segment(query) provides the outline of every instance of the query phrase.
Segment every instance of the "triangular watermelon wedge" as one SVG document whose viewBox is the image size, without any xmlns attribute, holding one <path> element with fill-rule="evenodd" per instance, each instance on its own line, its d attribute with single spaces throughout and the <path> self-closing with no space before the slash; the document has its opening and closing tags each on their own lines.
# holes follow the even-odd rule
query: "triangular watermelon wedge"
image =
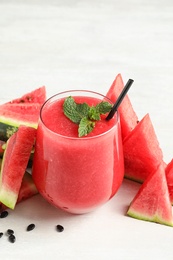
<svg viewBox="0 0 173 260">
<path fill-rule="evenodd" d="M 39 193 L 38 192 L 38 191 L 32 179 L 31 173 L 30 175 L 27 171 L 26 171 L 23 178 L 21 186 L 19 192 L 18 198 L 16 204 L 17 204 L 26 200 Z M 7 209 L 7 206 L 6 206 L 0 202 L 0 213 L 6 209 Z"/>
<path fill-rule="evenodd" d="M 169 226 L 173 226 L 172 206 L 170 200 L 167 184 L 165 173 L 164 165 L 160 164 L 156 171 L 150 174 L 143 184 L 141 186 L 139 190 L 134 198 L 131 203 L 129 208 L 127 212 L 127 215 L 138 219 L 143 220 L 154 222 L 167 225 Z"/>
<path fill-rule="evenodd" d="M 160 149 L 156 134 L 149 115 L 148 113 L 138 124 L 124 140 L 123 143 L 124 158 L 125 168 L 125 177 L 139 182 L 143 182 L 153 171 L 155 171 L 160 164 L 163 160 L 163 154 L 161 149 Z"/>
<path fill-rule="evenodd" d="M 0 182 L 0 202 L 13 210 L 17 201 L 19 192 L 24 174 L 27 167 L 28 162 L 35 140 L 36 134 L 36 130 L 33 128 L 25 126 L 20 126 L 16 132 L 8 139 L 6 148 L 4 153 L 3 158 L 1 169 Z"/>
<path fill-rule="evenodd" d="M 45 87 L 42 87 L 35 90 L 24 95 L 20 98 L 15 99 L 4 104 L 0 105 L 0 140 L 7 141 L 10 136 L 15 132 L 21 124 L 23 125 L 30 126 L 36 128 L 37 128 L 40 111 L 41 107 L 46 100 L 46 92 Z"/>
<path fill-rule="evenodd" d="M 25 103 L 26 104 L 31 104 L 36 103 L 43 104 L 45 102 L 46 98 L 46 90 L 45 86 L 43 86 L 41 87 L 36 89 L 32 91 L 25 94 L 19 98 L 14 99 L 4 104 L 21 104 Z"/>
<path fill-rule="evenodd" d="M 134 129 L 138 122 L 138 118 L 133 108 L 130 100 L 127 93 L 118 109 L 120 116 L 121 125 L 122 139 L 123 139 Z M 124 84 L 122 79 L 121 74 L 118 74 L 112 84 L 109 90 L 106 95 L 114 104 L 116 100 L 117 100 L 124 87 Z"/>
<path fill-rule="evenodd" d="M 12 104 L 0 105 L 0 140 L 7 141 L 12 134 L 15 133 L 20 125 L 31 126 L 29 127 L 37 128 L 38 124 L 39 114 L 40 114 L 41 104 L 37 103 L 29 104 Z"/>
<path fill-rule="evenodd" d="M 25 103 L 17 104 L 13 103 L 15 104 L 5 104 L 0 106 L 0 122 L 3 123 L 15 126 L 20 126 L 18 125 L 24 124 L 36 128 L 38 124 L 38 120 L 40 111 L 42 105 L 40 103 L 26 104 Z"/>
<path fill-rule="evenodd" d="M 173 158 L 168 164 L 165 170 L 166 171 L 166 175 L 168 187 L 169 192 L 170 196 L 171 203 L 173 206 Z"/>
</svg>

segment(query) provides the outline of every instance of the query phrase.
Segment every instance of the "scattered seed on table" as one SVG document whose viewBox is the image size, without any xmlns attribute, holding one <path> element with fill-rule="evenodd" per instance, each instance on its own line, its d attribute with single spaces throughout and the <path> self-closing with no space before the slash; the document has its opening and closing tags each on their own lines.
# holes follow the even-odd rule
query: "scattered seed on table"
<svg viewBox="0 0 173 260">
<path fill-rule="evenodd" d="M 12 229 L 8 229 L 6 233 L 8 234 L 6 235 L 10 235 L 15 233 L 14 232 Z"/>
<path fill-rule="evenodd" d="M 2 213 L 1 211 L 0 218 L 4 218 L 8 216 L 8 212 L 7 211 L 3 211 Z"/>
<path fill-rule="evenodd" d="M 58 232 L 63 232 L 64 231 L 64 227 L 61 225 L 57 225 L 56 228 Z"/>
<path fill-rule="evenodd" d="M 10 242 L 13 243 L 16 241 L 16 237 L 12 234 L 10 234 L 9 239 Z"/>
<path fill-rule="evenodd" d="M 33 224 L 28 225 L 27 227 L 27 231 L 30 231 L 34 229 L 35 228 L 35 224 L 31 223 Z"/>
<path fill-rule="evenodd" d="M 4 235 L 2 234 L 4 233 L 0 232 L 0 238 Z"/>
</svg>

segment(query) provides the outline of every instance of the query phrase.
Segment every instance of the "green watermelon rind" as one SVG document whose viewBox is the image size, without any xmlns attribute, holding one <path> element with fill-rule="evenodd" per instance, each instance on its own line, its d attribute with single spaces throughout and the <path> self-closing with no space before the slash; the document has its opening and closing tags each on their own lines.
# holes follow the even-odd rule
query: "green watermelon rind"
<svg viewBox="0 0 173 260">
<path fill-rule="evenodd" d="M 157 223 L 162 224 L 173 227 L 173 221 L 172 223 L 165 221 L 157 215 L 153 216 L 152 217 L 148 215 L 144 215 L 140 214 L 136 211 L 131 208 L 127 211 L 127 215 L 136 219 L 142 220 L 150 222 L 154 222 Z"/>
<path fill-rule="evenodd" d="M 134 177 L 134 179 L 130 174 L 129 176 L 127 172 L 125 172 L 124 177 L 126 179 L 137 182 L 142 184 L 144 181 L 143 179 L 138 178 Z"/>
<path fill-rule="evenodd" d="M 13 192 L 9 189 L 7 188 L 9 187 L 1 187 L 0 190 L 0 199 L 1 197 L 0 201 L 9 208 L 14 209 L 15 205 L 14 204 L 14 200 L 16 201 L 18 196 L 17 195 L 17 194 Z"/>
<path fill-rule="evenodd" d="M 12 126 L 17 127 L 20 125 L 24 125 L 34 127 L 32 128 L 37 128 L 38 123 L 26 121 L 27 120 L 16 120 L 13 118 L 8 117 L 0 116 L 0 122 L 4 124 Z"/>
<path fill-rule="evenodd" d="M 20 125 L 23 125 L 35 128 L 36 129 L 37 129 L 38 125 L 37 123 L 30 123 L 26 121 L 20 120 L 16 120 L 13 118 L 9 118 L 1 116 L 0 117 L 0 139 L 4 141 L 7 141 L 13 133 L 15 133 Z"/>
</svg>

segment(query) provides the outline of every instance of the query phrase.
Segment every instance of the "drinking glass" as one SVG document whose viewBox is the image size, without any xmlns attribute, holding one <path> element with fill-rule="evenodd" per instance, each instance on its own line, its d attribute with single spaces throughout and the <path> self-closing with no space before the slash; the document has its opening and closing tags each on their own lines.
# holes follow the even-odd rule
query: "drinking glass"
<svg viewBox="0 0 173 260">
<path fill-rule="evenodd" d="M 78 214 L 86 213 L 93 210 L 107 202 L 118 190 L 122 182 L 124 175 L 124 166 L 122 145 L 120 121 L 118 112 L 117 111 L 112 119 L 105 123 L 110 124 L 110 128 L 100 134 L 94 136 L 74 137 L 63 135 L 49 128 L 49 125 L 45 122 L 44 118 L 48 117 L 46 122 L 52 122 L 56 124 L 61 124 L 62 117 L 60 119 L 58 113 L 50 113 L 46 114 L 52 104 L 58 104 L 59 101 L 69 96 L 76 97 L 86 97 L 90 99 L 97 99 L 106 101 L 110 103 L 112 102 L 101 94 L 91 91 L 74 90 L 62 92 L 48 99 L 44 104 L 41 109 L 39 122 L 37 132 L 32 172 L 33 179 L 40 194 L 49 202 L 55 206 L 71 213 Z"/>
</svg>

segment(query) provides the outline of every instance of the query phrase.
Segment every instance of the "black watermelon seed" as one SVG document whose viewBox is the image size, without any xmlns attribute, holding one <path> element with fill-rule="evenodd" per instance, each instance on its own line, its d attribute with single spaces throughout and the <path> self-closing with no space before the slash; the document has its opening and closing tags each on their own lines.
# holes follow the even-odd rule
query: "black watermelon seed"
<svg viewBox="0 0 173 260">
<path fill-rule="evenodd" d="M 6 233 L 8 234 L 6 235 L 10 235 L 15 233 L 14 232 L 12 229 L 8 229 Z"/>
<path fill-rule="evenodd" d="M 30 231 L 34 229 L 35 228 L 35 224 L 31 224 L 27 226 L 27 231 Z"/>
<path fill-rule="evenodd" d="M 4 235 L 2 234 L 4 233 L 0 232 L 0 238 Z"/>
<path fill-rule="evenodd" d="M 12 234 L 10 234 L 9 239 L 10 242 L 13 243 L 16 241 L 16 237 Z"/>
<path fill-rule="evenodd" d="M 8 216 L 8 212 L 7 211 L 3 211 L 2 213 L 1 211 L 0 218 L 4 218 Z"/>
<path fill-rule="evenodd" d="M 64 231 L 64 227 L 61 225 L 57 225 L 56 228 L 58 232 L 63 232 Z"/>
</svg>

